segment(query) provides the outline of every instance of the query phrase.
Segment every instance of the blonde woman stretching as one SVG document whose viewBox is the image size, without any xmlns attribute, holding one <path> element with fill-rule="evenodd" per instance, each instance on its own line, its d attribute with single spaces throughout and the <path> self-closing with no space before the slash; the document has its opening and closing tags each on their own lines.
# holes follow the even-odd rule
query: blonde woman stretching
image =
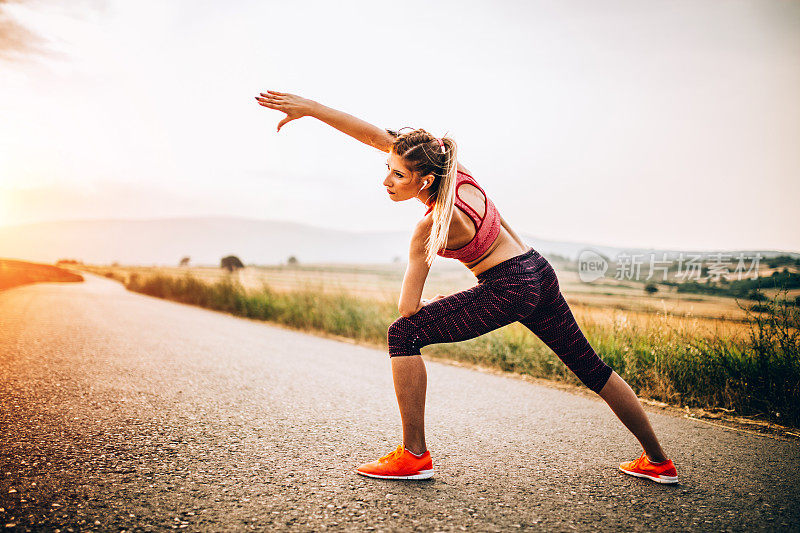
<svg viewBox="0 0 800 533">
<path fill-rule="evenodd" d="M 383 183 L 390 198 L 396 202 L 417 199 L 428 208 L 414 229 L 398 307 L 401 316 L 389 326 L 387 335 L 394 385 L 403 425 L 403 443 L 388 454 L 355 470 L 366 476 L 391 479 L 423 479 L 433 476 L 433 463 L 424 439 L 424 412 L 427 378 L 420 348 L 427 345 L 471 339 L 518 320 L 541 339 L 588 388 L 600 395 L 644 448 L 639 459 L 619 465 L 625 473 L 664 483 L 677 483 L 676 469 L 662 449 L 640 403 L 629 385 L 597 355 L 578 326 L 562 294 L 553 267 L 537 251 L 526 245 L 501 217 L 497 209 L 471 174 L 457 159 L 457 146 L 450 137 L 436 138 L 421 128 L 401 134 L 372 125 L 345 113 L 297 95 L 270 90 L 255 97 L 260 105 L 286 113 L 276 128 L 304 116 L 314 117 L 370 146 L 388 153 L 387 174 Z M 436 255 L 459 260 L 477 276 L 477 286 L 448 296 L 437 295 L 432 301 L 420 300 L 431 263 Z"/>
</svg>

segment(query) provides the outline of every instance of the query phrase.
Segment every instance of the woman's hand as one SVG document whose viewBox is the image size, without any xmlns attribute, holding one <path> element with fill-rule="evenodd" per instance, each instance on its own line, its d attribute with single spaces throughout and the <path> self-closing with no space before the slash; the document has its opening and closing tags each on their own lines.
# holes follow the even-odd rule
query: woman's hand
<svg viewBox="0 0 800 533">
<path fill-rule="evenodd" d="M 260 105 L 286 113 L 287 115 L 278 125 L 278 130 L 289 121 L 305 116 L 310 116 L 319 120 L 352 137 L 361 142 L 384 152 L 389 152 L 395 138 L 385 130 L 344 112 L 323 105 L 315 101 L 292 94 L 270 90 L 255 97 Z"/>
<path fill-rule="evenodd" d="M 281 127 L 290 121 L 312 114 L 312 110 L 316 102 L 296 95 L 269 90 L 265 93 L 260 93 L 260 96 L 255 97 L 259 104 L 265 107 L 278 110 L 284 112 L 287 116 L 278 123 L 277 130 L 279 133 Z"/>
<path fill-rule="evenodd" d="M 439 294 L 438 293 L 435 297 L 429 300 L 425 299 L 422 299 L 422 303 L 423 305 L 427 305 L 427 304 L 437 300 L 440 299 L 444 298 L 446 296 Z"/>
</svg>

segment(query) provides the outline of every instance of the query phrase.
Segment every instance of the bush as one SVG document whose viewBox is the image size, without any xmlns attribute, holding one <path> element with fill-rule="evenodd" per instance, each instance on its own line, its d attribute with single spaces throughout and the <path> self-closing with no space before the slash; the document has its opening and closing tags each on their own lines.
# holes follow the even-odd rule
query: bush
<svg viewBox="0 0 800 533">
<path fill-rule="evenodd" d="M 236 256 L 231 255 L 222 258 L 220 262 L 220 268 L 225 269 L 231 272 L 238 269 L 244 268 L 244 265 L 240 259 Z"/>
<path fill-rule="evenodd" d="M 767 298 L 762 292 L 757 289 L 751 289 L 747 294 L 747 298 L 752 300 L 759 301 L 763 301 L 767 299 Z"/>
</svg>

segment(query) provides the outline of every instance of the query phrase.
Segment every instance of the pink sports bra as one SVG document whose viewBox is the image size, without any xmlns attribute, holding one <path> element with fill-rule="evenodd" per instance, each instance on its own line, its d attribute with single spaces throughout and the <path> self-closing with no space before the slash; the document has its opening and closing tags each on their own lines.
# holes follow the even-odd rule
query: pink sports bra
<svg viewBox="0 0 800 533">
<path fill-rule="evenodd" d="M 466 263 L 476 260 L 487 251 L 500 232 L 501 224 L 499 212 L 483 190 L 469 174 L 458 171 L 455 192 L 455 205 L 469 216 L 476 228 L 476 233 L 473 239 L 465 245 L 454 250 L 443 248 L 438 251 L 437 255 L 447 258 L 454 258 Z M 459 196 L 459 187 L 464 184 L 470 184 L 479 189 L 485 198 L 485 213 L 483 219 L 465 202 Z M 432 210 L 434 204 L 430 204 L 425 214 L 427 216 Z"/>
</svg>

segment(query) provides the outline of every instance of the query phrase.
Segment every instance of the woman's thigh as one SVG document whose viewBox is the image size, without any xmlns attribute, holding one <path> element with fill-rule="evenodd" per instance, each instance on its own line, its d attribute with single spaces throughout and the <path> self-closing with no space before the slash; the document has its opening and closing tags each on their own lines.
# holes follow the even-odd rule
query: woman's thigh
<svg viewBox="0 0 800 533">
<path fill-rule="evenodd" d="M 427 304 L 418 312 L 410 317 L 401 317 L 390 326 L 387 334 L 390 356 L 411 355 L 419 355 L 421 347 L 436 343 L 457 342 L 474 338 L 527 316 L 535 309 L 539 299 L 538 284 L 506 283 L 501 280 L 492 280 Z"/>
<path fill-rule="evenodd" d="M 589 343 L 576 321 L 562 293 L 558 290 L 554 297 L 549 301 L 541 303 L 531 314 L 519 321 L 540 338 L 565 364 L 584 384 L 592 390 L 599 393 L 612 373 L 612 369 L 604 363 Z"/>
</svg>

